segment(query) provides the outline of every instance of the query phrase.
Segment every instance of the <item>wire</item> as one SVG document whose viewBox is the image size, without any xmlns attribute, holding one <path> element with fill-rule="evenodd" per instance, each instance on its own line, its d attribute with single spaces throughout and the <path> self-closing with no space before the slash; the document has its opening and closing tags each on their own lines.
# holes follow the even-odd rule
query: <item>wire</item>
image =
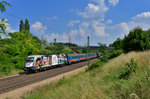
<svg viewBox="0 0 150 99">
<path fill-rule="evenodd" d="M 24 19 L 16 15 L 9 13 L 5 12 L 4 14 L 6 14 L 10 16 L 14 17 L 18 19 L 22 20 Z M 51 30 L 57 32 L 61 32 L 53 28 L 47 27 L 48 30 Z M 35 23 L 35 21 L 28 20 L 32 23 Z"/>
<path fill-rule="evenodd" d="M 4 14 L 6 14 L 10 16 L 12 16 L 21 20 L 22 18 L 19 17 L 15 15 L 5 12 Z"/>
</svg>

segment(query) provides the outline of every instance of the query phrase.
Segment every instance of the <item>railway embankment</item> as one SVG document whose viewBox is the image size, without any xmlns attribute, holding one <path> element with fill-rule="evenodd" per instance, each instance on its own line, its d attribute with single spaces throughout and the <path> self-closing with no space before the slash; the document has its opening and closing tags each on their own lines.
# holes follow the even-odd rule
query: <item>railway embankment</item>
<svg viewBox="0 0 150 99">
<path fill-rule="evenodd" d="M 55 83 L 57 82 L 64 77 L 72 77 L 74 75 L 78 74 L 80 72 L 85 70 L 86 67 L 87 69 L 86 63 L 87 65 L 87 61 L 83 61 L 85 62 L 82 62 L 70 65 L 60 67 L 51 69 L 46 71 L 42 72 L 27 74 L 18 75 L 4 78 L 5 79 L 0 79 L 0 99 L 10 98 L 13 99 L 19 99 L 27 92 L 32 91 L 38 87 L 39 86 L 43 86 L 43 85 L 51 83 L 51 82 Z M 91 63 L 96 60 L 98 59 L 92 59 L 94 60 L 90 60 Z"/>
<path fill-rule="evenodd" d="M 25 99 L 69 99 L 67 98 L 76 99 L 81 99 L 79 98 L 86 99 L 103 99 L 107 98 L 118 99 L 149 99 L 150 97 L 150 51 L 145 51 L 143 52 L 131 52 L 127 54 L 123 54 L 113 59 L 109 60 L 109 62 L 105 64 L 101 64 L 100 61 L 97 61 L 92 65 L 96 67 L 96 68 L 87 69 L 86 71 L 82 72 L 77 75 L 70 78 L 64 77 L 60 80 L 57 82 L 53 82 L 39 87 L 34 89 L 33 91 L 29 91 L 21 97 Z"/>
</svg>

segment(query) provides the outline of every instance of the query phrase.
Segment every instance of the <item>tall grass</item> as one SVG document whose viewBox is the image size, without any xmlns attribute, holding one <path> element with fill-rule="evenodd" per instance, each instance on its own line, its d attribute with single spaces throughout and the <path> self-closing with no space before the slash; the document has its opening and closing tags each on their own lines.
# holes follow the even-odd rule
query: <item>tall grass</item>
<svg viewBox="0 0 150 99">
<path fill-rule="evenodd" d="M 111 60 L 108 63 L 93 69 L 81 73 L 71 78 L 63 78 L 57 83 L 51 83 L 47 85 L 45 85 L 36 89 L 31 92 L 29 92 L 24 96 L 22 96 L 26 99 L 77 99 L 126 99 L 146 99 L 150 98 L 150 51 L 147 51 L 143 52 L 131 52 L 127 54 L 123 54 L 118 57 Z M 136 64 L 135 72 L 132 72 L 128 66 L 126 65 L 130 63 L 132 65 Z M 96 63 L 99 61 L 93 64 L 99 64 L 100 66 L 100 63 Z M 131 62 L 131 59 L 133 59 L 133 62 Z"/>
</svg>

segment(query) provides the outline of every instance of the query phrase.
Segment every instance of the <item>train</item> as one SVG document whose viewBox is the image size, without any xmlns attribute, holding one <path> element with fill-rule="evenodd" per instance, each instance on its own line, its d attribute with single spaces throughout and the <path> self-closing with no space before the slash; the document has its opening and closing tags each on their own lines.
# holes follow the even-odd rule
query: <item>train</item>
<svg viewBox="0 0 150 99">
<path fill-rule="evenodd" d="M 32 71 L 36 72 L 40 70 L 45 70 L 52 67 L 68 64 L 68 65 L 74 63 L 88 60 L 88 57 L 89 59 L 93 59 L 101 56 L 103 54 L 100 52 L 96 53 L 89 53 L 89 57 L 88 56 L 88 54 L 62 54 L 46 55 L 32 55 L 28 56 L 25 62 L 24 71 L 28 71 L 28 72 Z"/>
</svg>

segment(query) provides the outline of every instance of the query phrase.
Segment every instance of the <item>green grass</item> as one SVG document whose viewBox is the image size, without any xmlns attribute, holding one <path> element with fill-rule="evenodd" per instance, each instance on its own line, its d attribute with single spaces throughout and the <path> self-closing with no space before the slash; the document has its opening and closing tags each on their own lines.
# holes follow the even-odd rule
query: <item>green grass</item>
<svg viewBox="0 0 150 99">
<path fill-rule="evenodd" d="M 18 69 L 12 69 L 11 72 L 8 73 L 4 72 L 0 72 L 0 78 L 10 76 L 15 75 L 20 73 L 24 73 L 24 70 Z"/>
<path fill-rule="evenodd" d="M 132 52 L 127 54 L 123 54 L 118 57 L 111 60 L 107 63 L 105 64 L 101 64 L 100 61 L 96 61 L 96 63 L 92 63 L 100 66 L 96 66 L 96 67 L 81 73 L 73 77 L 69 78 L 62 78 L 59 82 L 51 83 L 50 84 L 39 87 L 34 90 L 30 92 L 29 92 L 22 97 L 25 99 L 149 99 L 150 97 L 150 51 L 147 51 L 143 52 Z M 131 64 L 132 67 L 137 67 L 133 69 L 136 71 L 131 71 L 133 70 L 128 67 L 128 64 Z"/>
</svg>

